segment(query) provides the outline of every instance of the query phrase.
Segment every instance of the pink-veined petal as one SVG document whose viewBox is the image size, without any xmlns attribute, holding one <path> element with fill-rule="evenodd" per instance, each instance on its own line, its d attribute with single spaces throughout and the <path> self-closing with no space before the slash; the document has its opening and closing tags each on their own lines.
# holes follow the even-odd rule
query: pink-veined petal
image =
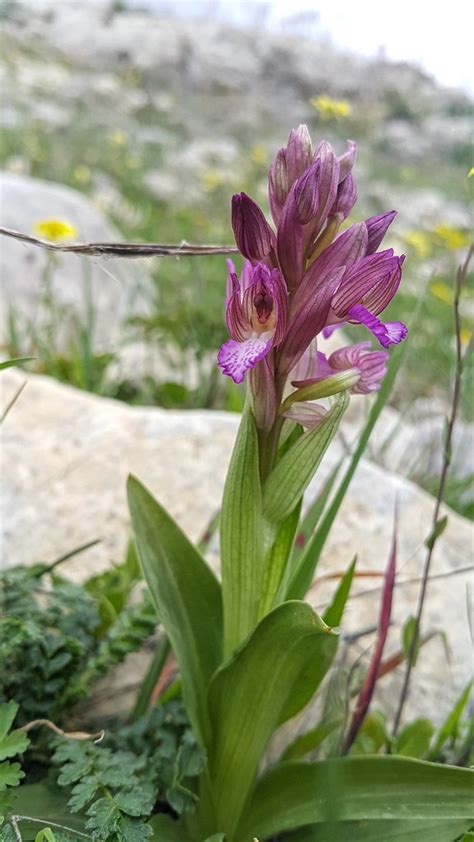
<svg viewBox="0 0 474 842">
<path fill-rule="evenodd" d="M 363 306 L 358 304 L 353 306 L 349 311 L 348 315 L 351 321 L 362 324 L 368 328 L 378 340 L 383 347 L 387 348 L 394 344 L 398 344 L 406 338 L 408 331 L 407 327 L 401 321 L 387 322 L 383 322 L 371 313 Z"/>
<path fill-rule="evenodd" d="M 241 383 L 243 380 L 247 371 L 256 366 L 258 362 L 264 358 L 272 346 L 272 338 L 262 334 L 260 337 L 250 337 L 241 342 L 237 342 L 233 339 L 229 340 L 221 346 L 218 355 L 218 364 L 224 374 L 231 377 L 235 383 Z"/>
</svg>

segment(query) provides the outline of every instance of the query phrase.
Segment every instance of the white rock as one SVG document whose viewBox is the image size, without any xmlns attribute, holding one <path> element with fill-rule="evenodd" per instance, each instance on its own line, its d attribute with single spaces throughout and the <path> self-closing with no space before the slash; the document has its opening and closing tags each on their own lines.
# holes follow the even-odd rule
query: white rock
<svg viewBox="0 0 474 842">
<path fill-rule="evenodd" d="M 13 311 L 28 336 L 33 329 L 37 330 L 51 318 L 51 310 L 45 305 L 46 287 L 45 273 L 50 265 L 52 293 L 56 310 L 55 323 L 55 340 L 59 346 L 67 345 L 70 335 L 69 324 L 78 317 L 85 323 L 87 308 L 87 286 L 90 282 L 94 304 L 95 324 L 92 332 L 94 348 L 111 348 L 123 339 L 122 323 L 134 312 L 143 312 L 146 308 L 149 277 L 144 262 L 96 258 L 92 260 L 72 255 L 55 255 L 36 247 L 4 237 L 0 246 L 1 305 L 1 329 L 4 339 L 9 311 Z M 34 235 L 36 223 L 44 219 L 57 218 L 73 225 L 77 230 L 77 241 L 119 241 L 121 236 L 86 197 L 71 188 L 13 173 L 3 173 L 1 179 L 0 225 Z"/>
<path fill-rule="evenodd" d="M 64 572 L 79 581 L 121 559 L 129 532 L 125 487 L 128 472 L 136 474 L 162 502 L 193 540 L 200 535 L 219 506 L 226 470 L 239 419 L 236 415 L 219 412 L 194 411 L 184 412 L 132 407 L 75 390 L 44 377 L 32 376 L 3 426 L 3 564 L 27 564 L 54 557 L 97 537 L 102 542 L 69 562 Z M 424 557 L 423 542 L 430 528 L 434 500 L 412 483 L 363 459 L 329 539 L 317 573 L 318 583 L 310 593 L 314 605 L 321 608 L 335 583 L 321 580 L 322 574 L 343 572 L 356 552 L 360 571 L 384 571 L 391 543 L 395 499 L 399 508 L 398 571 L 401 580 L 419 576 Z M 423 627 L 424 631 L 445 630 L 451 646 L 451 663 L 447 663 L 440 638 L 434 638 L 423 649 L 414 673 L 409 712 L 442 718 L 471 672 L 472 663 L 465 593 L 470 574 L 459 573 L 448 578 L 436 579 L 430 583 Z M 473 525 L 450 511 L 448 525 L 439 541 L 433 561 L 432 574 L 458 571 L 470 563 L 473 544 Z M 377 622 L 379 593 L 351 599 L 344 621 L 344 632 L 358 631 Z M 418 589 L 416 585 L 400 585 L 395 594 L 394 622 L 387 651 L 398 650 L 402 622 L 415 611 Z M 4 406 L 28 375 L 9 369 L 1 374 Z M 392 675 L 381 682 L 379 697 L 390 710 L 395 698 L 400 676 Z M 314 494 L 342 450 L 335 444 L 310 491 Z M 380 578 L 357 581 L 354 593 L 379 586 Z M 363 637 L 360 649 L 368 647 L 371 638 Z"/>
</svg>

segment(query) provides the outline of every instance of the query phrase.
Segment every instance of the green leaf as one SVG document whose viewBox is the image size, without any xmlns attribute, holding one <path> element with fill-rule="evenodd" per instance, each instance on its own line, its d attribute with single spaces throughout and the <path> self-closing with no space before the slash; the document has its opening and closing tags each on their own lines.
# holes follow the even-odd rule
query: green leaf
<svg viewBox="0 0 474 842">
<path fill-rule="evenodd" d="M 321 744 L 341 723 L 340 719 L 336 719 L 328 722 L 322 722 L 310 730 L 296 738 L 286 749 L 282 755 L 281 760 L 295 760 L 303 757 L 318 748 Z"/>
<path fill-rule="evenodd" d="M 413 643 L 413 639 L 417 629 L 417 622 L 415 617 L 412 616 L 408 617 L 403 626 L 402 633 L 402 645 L 405 656 L 405 659 L 409 657 Z M 420 639 L 418 634 L 418 639 L 412 658 L 412 663 L 415 667 L 420 648 Z"/>
<path fill-rule="evenodd" d="M 328 500 L 343 461 L 344 460 L 340 460 L 331 471 L 324 483 L 321 490 L 318 495 L 309 507 L 300 525 L 298 532 L 298 536 L 299 542 L 294 546 L 292 556 L 292 567 L 295 567 L 309 539 L 313 533 L 321 517 Z"/>
<path fill-rule="evenodd" d="M 209 693 L 209 705 L 214 734 L 208 748 L 208 767 L 217 827 L 231 836 L 245 804 L 247 793 L 254 780 L 265 746 L 278 725 L 295 714 L 308 702 L 327 671 L 337 647 L 337 636 L 333 635 L 309 605 L 298 602 L 288 602 L 277 607 L 262 620 L 248 640 L 216 674 L 212 681 Z"/>
<path fill-rule="evenodd" d="M 242 641 L 258 621 L 263 575 L 263 559 L 262 510 L 257 431 L 251 410 L 247 405 L 244 411 L 233 451 L 225 485 L 220 520 L 220 544 L 224 617 L 224 652 L 228 656 Z"/>
<path fill-rule="evenodd" d="M 407 343 L 403 343 L 392 351 L 388 371 L 383 380 L 381 388 L 372 407 L 367 421 L 359 437 L 357 446 L 339 485 L 335 495 L 317 530 L 308 544 L 305 551 L 299 560 L 291 577 L 287 592 L 287 599 L 303 599 L 312 582 L 317 565 L 328 536 L 353 477 L 366 448 L 372 432 L 389 397 L 397 374 L 403 360 L 406 349 Z"/>
<path fill-rule="evenodd" d="M 0 705 L 0 742 L 6 736 L 12 725 L 18 710 L 19 705 L 13 701 L 8 702 Z"/>
<path fill-rule="evenodd" d="M 18 710 L 18 703 L 11 701 L 0 705 L 0 761 L 24 752 L 28 746 L 30 741 L 25 732 L 19 730 L 15 730 L 8 734 L 8 732 L 12 725 Z"/>
<path fill-rule="evenodd" d="M 4 790 L 8 787 L 13 787 L 18 785 L 20 781 L 24 776 L 24 774 L 19 763 L 11 763 L 8 761 L 0 763 L 0 792 Z"/>
<path fill-rule="evenodd" d="M 270 770 L 258 783 L 238 830 L 237 841 L 243 842 L 253 835 L 262 838 L 317 822 L 374 821 L 399 819 L 402 811 L 404 820 L 467 820 L 472 822 L 474 811 L 473 792 L 474 774 L 471 770 L 433 764 L 411 759 L 385 756 L 365 757 L 360 756 L 328 760 L 311 764 L 297 761 L 282 763 Z"/>
<path fill-rule="evenodd" d="M 433 760 L 437 758 L 446 742 L 450 739 L 454 739 L 457 733 L 458 726 L 465 707 L 470 697 L 473 684 L 472 679 L 463 690 L 449 714 L 439 730 L 429 755 L 429 759 Z"/>
<path fill-rule="evenodd" d="M 184 828 L 182 821 L 175 821 L 166 815 L 162 814 L 151 817 L 149 823 L 154 832 L 157 842 L 190 842 L 189 837 Z"/>
<path fill-rule="evenodd" d="M 173 520 L 136 479 L 131 477 L 128 483 L 129 505 L 141 564 L 162 622 L 174 650 L 180 667 L 187 710 L 193 727 L 200 741 L 205 744 L 210 728 L 207 700 L 207 692 L 210 679 L 220 662 L 222 655 L 222 614 L 221 593 L 219 583 L 200 555 Z"/>
<path fill-rule="evenodd" d="M 23 364 L 27 362 L 35 359 L 35 357 L 23 357 L 21 358 L 16 358 L 7 360 L 0 363 L 0 371 L 14 366 Z"/>
<path fill-rule="evenodd" d="M 417 758 L 421 758 L 428 754 L 431 739 L 434 731 L 434 727 L 430 720 L 425 718 L 419 718 L 408 724 L 401 729 L 397 736 L 394 748 L 394 753 L 398 755 Z"/>
<path fill-rule="evenodd" d="M 341 621 L 349 594 L 357 560 L 355 556 L 349 567 L 341 580 L 331 603 L 323 614 L 323 619 L 326 624 L 332 628 L 338 627 Z"/>
<path fill-rule="evenodd" d="M 299 521 L 302 501 L 301 499 L 295 509 L 281 525 L 274 543 L 268 552 L 265 561 L 265 570 L 262 588 L 262 600 L 260 610 L 262 616 L 270 610 L 274 602 L 278 601 L 278 592 L 284 576 L 292 549 L 295 536 Z"/>
<path fill-rule="evenodd" d="M 51 828 L 47 827 L 38 832 L 35 838 L 35 842 L 56 842 L 56 838 Z"/>
<path fill-rule="evenodd" d="M 453 842 L 466 827 L 466 821 L 444 820 L 433 821 L 425 820 L 406 821 L 397 819 L 388 821 L 370 821 L 331 823 L 323 823 L 305 828 L 285 836 L 285 842 L 350 842 L 395 842 Z M 464 838 L 459 842 L 464 842 Z"/>
<path fill-rule="evenodd" d="M 14 806 L 15 814 L 26 815 L 36 820 L 36 822 L 22 821 L 21 826 L 23 839 L 27 842 L 34 839 L 38 829 L 38 820 L 45 826 L 53 822 L 74 830 L 85 831 L 85 818 L 77 813 L 72 814 L 67 804 L 68 794 L 63 792 L 57 787 L 50 787 L 43 783 L 35 784 L 22 784 L 16 792 Z"/>
<path fill-rule="evenodd" d="M 264 515 L 272 523 L 278 524 L 287 518 L 297 505 L 319 465 L 330 443 L 336 432 L 342 416 L 348 404 L 348 395 L 344 392 L 336 397 L 333 407 L 322 422 L 299 438 L 274 467 L 264 487 L 263 502 Z"/>
</svg>

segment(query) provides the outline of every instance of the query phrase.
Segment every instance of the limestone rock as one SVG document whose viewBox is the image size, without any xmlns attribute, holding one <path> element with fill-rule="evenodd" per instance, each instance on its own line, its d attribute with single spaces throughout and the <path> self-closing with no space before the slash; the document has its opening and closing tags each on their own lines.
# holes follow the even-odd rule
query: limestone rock
<svg viewBox="0 0 474 842">
<path fill-rule="evenodd" d="M 102 543 L 68 562 L 64 572 L 79 581 L 121 559 L 129 532 L 124 482 L 129 472 L 136 474 L 171 512 L 192 540 L 198 538 L 219 506 L 224 479 L 239 419 L 236 415 L 221 412 L 179 411 L 132 407 L 75 390 L 43 377 L 7 369 L 1 376 L 3 406 L 28 376 L 27 385 L 3 424 L 3 564 L 28 564 L 53 558 L 90 540 L 100 538 Z M 387 652 L 399 649 L 401 625 L 415 610 L 419 584 L 400 584 L 419 577 L 424 556 L 423 543 L 430 528 L 434 500 L 414 484 L 363 459 L 356 474 L 326 546 L 309 599 L 321 609 L 336 581 L 321 579 L 325 574 L 344 572 L 356 552 L 360 571 L 382 572 L 386 565 L 392 536 L 395 499 L 399 508 L 398 549 L 399 586 L 396 591 L 393 623 Z M 472 664 L 466 592 L 470 574 L 461 571 L 470 563 L 473 545 L 472 524 L 448 510 L 448 527 L 438 542 L 431 575 L 457 574 L 431 581 L 424 619 L 424 631 L 445 630 L 451 647 L 451 659 L 448 664 L 440 638 L 435 636 L 422 650 L 414 675 L 409 712 L 441 719 L 468 678 Z M 357 581 L 342 627 L 345 633 L 360 631 L 377 623 L 380 578 Z M 378 698 L 389 710 L 395 698 L 400 677 L 393 674 L 382 681 Z M 307 496 L 314 495 L 341 453 L 341 445 L 334 444 Z M 363 637 L 350 653 L 354 658 L 369 646 L 371 637 Z M 350 438 L 354 428 L 350 416 L 343 433 Z M 212 552 L 209 562 L 217 566 L 217 552 Z"/>
<path fill-rule="evenodd" d="M 51 308 L 45 303 L 49 293 L 54 303 L 55 341 L 61 347 L 67 346 L 75 320 L 85 324 L 87 320 L 87 300 L 89 284 L 94 302 L 92 338 L 95 349 L 109 349 L 125 337 L 121 325 L 132 313 L 145 310 L 149 277 L 144 264 L 116 259 L 91 259 L 65 254 L 54 254 L 9 238 L 2 238 L 0 251 L 1 303 L 1 332 L 5 338 L 9 313 L 14 313 L 20 332 L 28 335 L 46 325 L 51 316 Z M 0 225 L 34 235 L 36 222 L 56 217 L 75 226 L 78 241 L 119 241 L 120 235 L 101 213 L 85 196 L 70 188 L 57 184 L 10 173 L 3 173 L 0 182 Z M 51 289 L 48 294 L 46 272 L 50 274 Z"/>
</svg>

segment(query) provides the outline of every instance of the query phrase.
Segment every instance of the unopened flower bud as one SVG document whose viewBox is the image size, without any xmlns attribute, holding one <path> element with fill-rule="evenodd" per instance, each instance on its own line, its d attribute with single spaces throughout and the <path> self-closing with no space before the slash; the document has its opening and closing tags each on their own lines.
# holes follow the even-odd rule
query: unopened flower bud
<svg viewBox="0 0 474 842">
<path fill-rule="evenodd" d="M 232 207 L 231 220 L 236 243 L 241 254 L 249 260 L 254 261 L 263 260 L 270 252 L 274 243 L 274 235 L 261 210 L 255 202 L 245 193 L 241 193 L 232 196 Z"/>
</svg>

